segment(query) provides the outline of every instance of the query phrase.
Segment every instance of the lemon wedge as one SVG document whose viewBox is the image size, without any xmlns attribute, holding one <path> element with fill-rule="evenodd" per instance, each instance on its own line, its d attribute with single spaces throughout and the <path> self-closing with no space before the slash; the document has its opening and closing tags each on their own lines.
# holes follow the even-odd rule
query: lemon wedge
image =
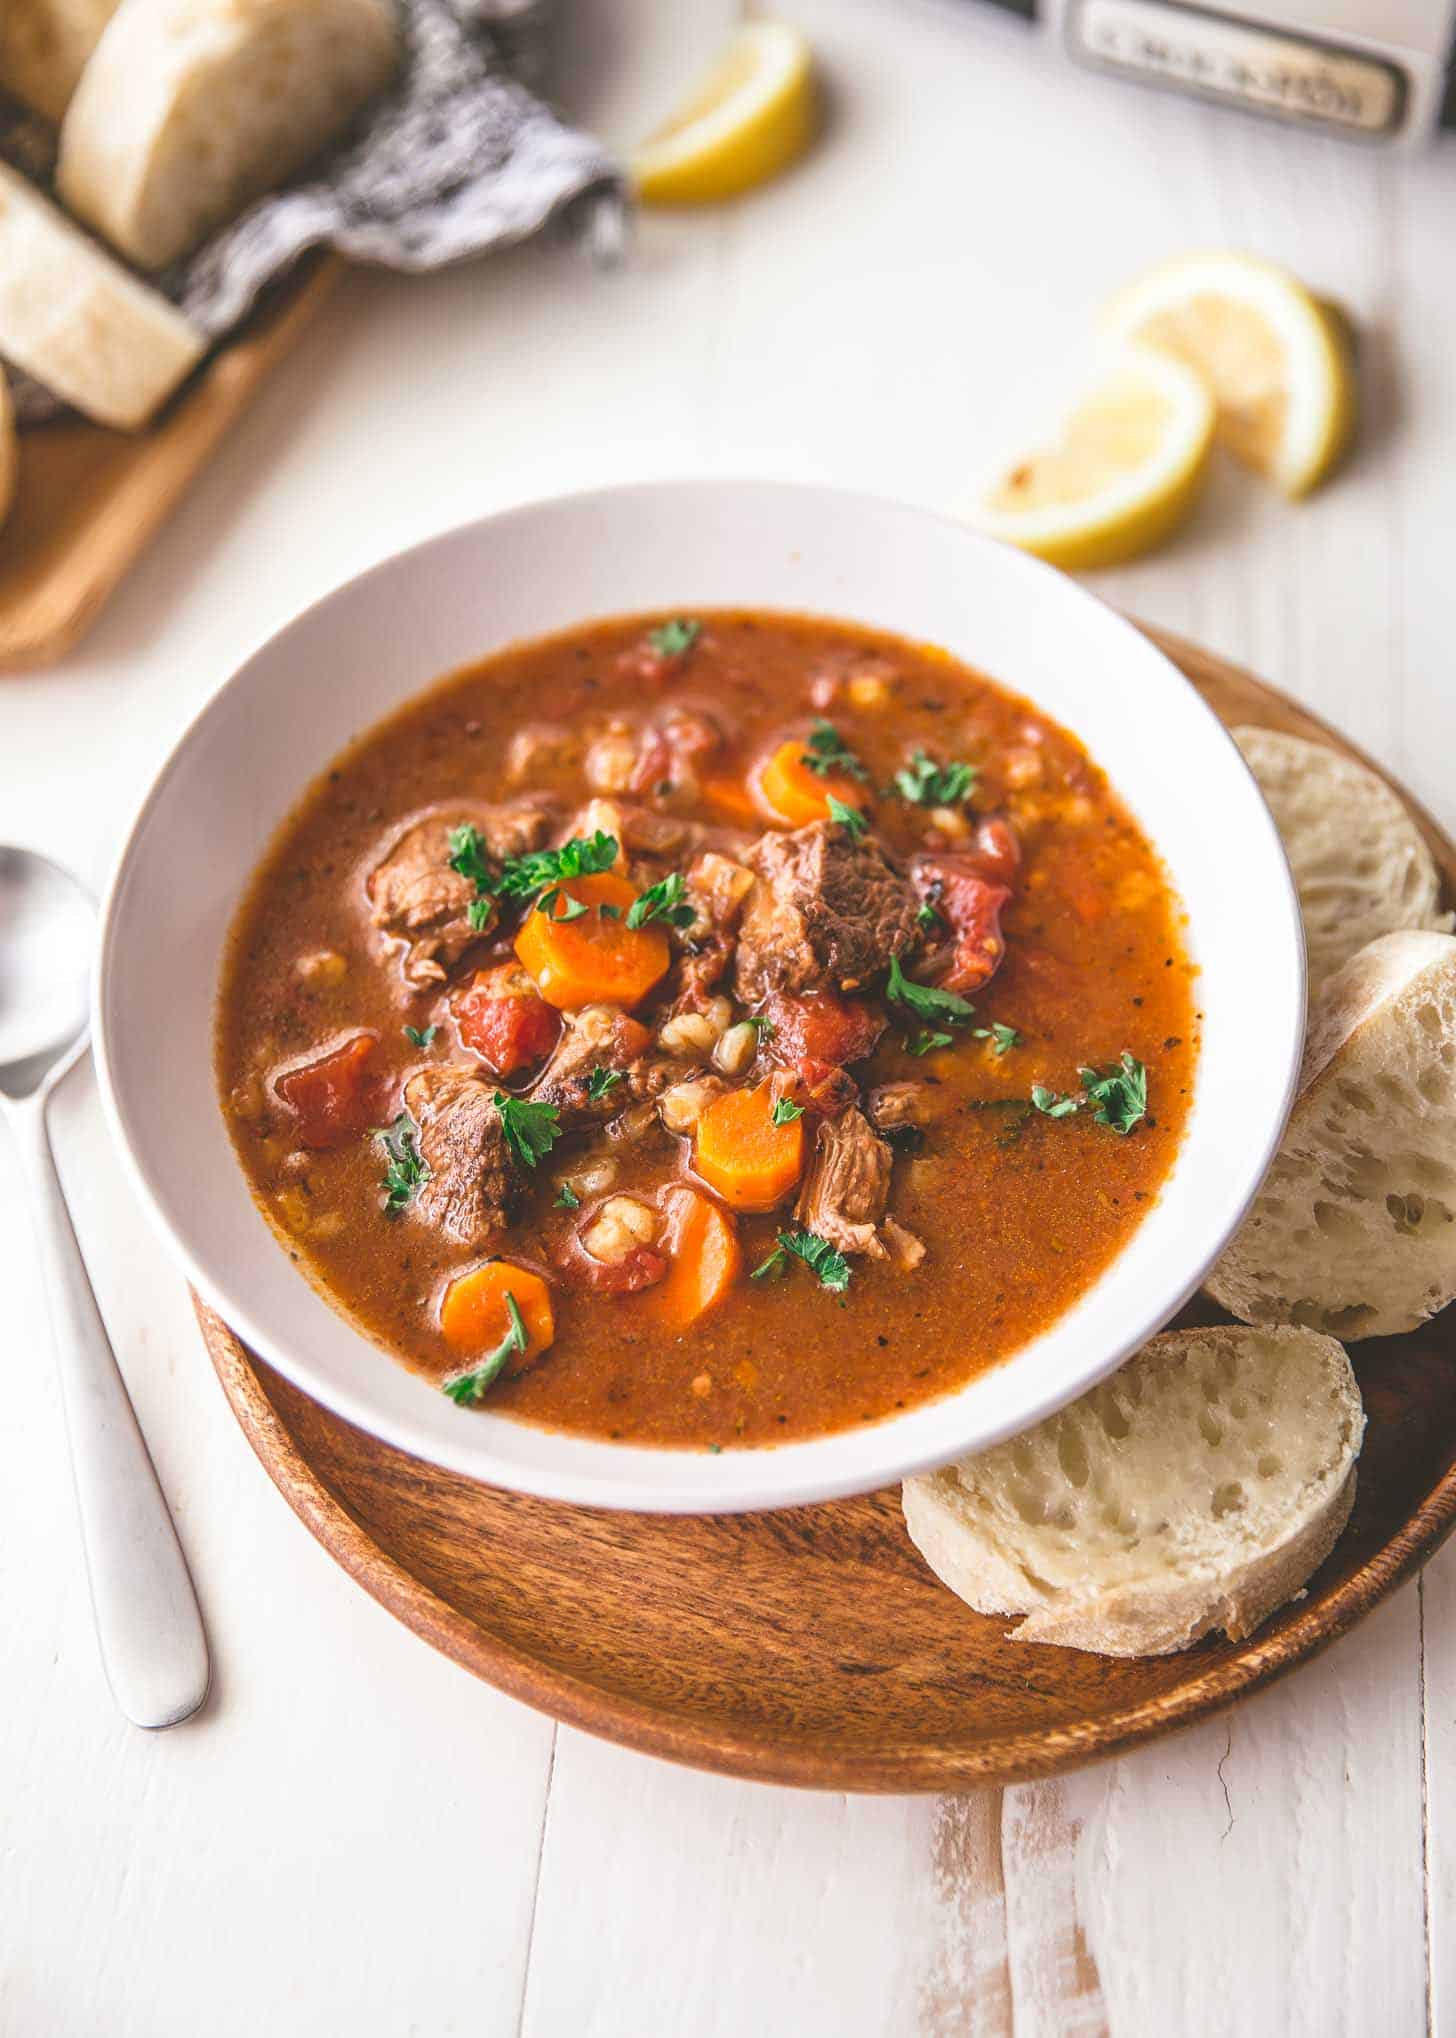
<svg viewBox="0 0 1456 2038">
<path fill-rule="evenodd" d="M 1156 346 L 1190 364 L 1206 379 L 1218 402 L 1218 438 L 1237 459 L 1267 477 L 1292 498 L 1306 494 L 1328 475 L 1350 439 L 1356 415 L 1355 377 L 1345 333 L 1338 317 L 1286 271 L 1256 258 L 1231 251 L 1184 256 L 1159 266 L 1120 293 L 1107 308 L 1102 325 L 1111 339 Z"/>
<path fill-rule="evenodd" d="M 1217 409 L 1203 379 L 1176 359 L 1153 349 L 1129 348 L 1112 359 L 1095 386 L 1065 422 L 1055 443 L 999 472 L 966 511 L 967 520 L 981 530 L 1062 567 L 1080 569 L 1114 565 L 1148 551 L 1172 530 L 1191 506 L 1204 475 L 1214 436 Z"/>
<path fill-rule="evenodd" d="M 628 165 L 640 200 L 647 205 L 690 205 L 723 200 L 765 182 L 802 154 L 812 140 L 818 119 L 810 47 L 799 32 L 781 23 L 752 22 L 739 29 L 710 74 L 676 116 L 635 152 Z"/>
</svg>

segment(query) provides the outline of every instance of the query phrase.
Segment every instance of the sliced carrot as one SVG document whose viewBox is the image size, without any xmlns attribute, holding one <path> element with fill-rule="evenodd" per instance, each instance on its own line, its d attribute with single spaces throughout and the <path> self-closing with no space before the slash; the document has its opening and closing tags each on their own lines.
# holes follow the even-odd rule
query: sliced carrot
<svg viewBox="0 0 1456 2038">
<path fill-rule="evenodd" d="M 666 1246 L 671 1261 L 666 1278 L 643 1296 L 643 1309 L 666 1328 L 685 1329 L 727 1296 L 742 1270 L 742 1256 L 733 1218 L 696 1191 L 681 1186 L 664 1197 L 669 1219 Z"/>
<path fill-rule="evenodd" d="M 513 1357 L 507 1372 L 523 1371 L 554 1339 L 554 1319 L 549 1287 L 539 1274 L 506 1260 L 492 1260 L 456 1278 L 446 1290 L 440 1309 L 440 1328 L 450 1348 L 466 1357 L 481 1357 L 498 1347 L 512 1326 L 505 1297 L 513 1296 L 527 1333 L 527 1350 Z"/>
<path fill-rule="evenodd" d="M 667 971 L 671 957 L 666 933 L 659 924 L 630 929 L 625 920 L 639 893 L 626 879 L 610 871 L 564 881 L 529 911 L 515 939 L 515 952 L 547 1002 L 561 1010 L 574 1010 L 603 1001 L 630 1007 L 639 1003 Z M 589 910 L 571 919 L 560 917 L 568 911 L 568 900 Z"/>
<path fill-rule="evenodd" d="M 700 789 L 702 797 L 735 820 L 751 826 L 759 820 L 759 812 L 747 787 L 738 780 L 724 777 L 703 780 Z"/>
<path fill-rule="evenodd" d="M 799 1178 L 803 1163 L 802 1117 L 775 1124 L 773 1119 L 774 1101 L 769 1083 L 750 1089 L 730 1090 L 712 1101 L 700 1116 L 695 1133 L 695 1166 L 699 1175 L 734 1209 L 757 1211 L 771 1210 L 791 1193 Z"/>
<path fill-rule="evenodd" d="M 794 738 L 777 747 L 760 770 L 757 789 L 772 812 L 795 827 L 830 817 L 829 797 L 862 811 L 866 803 L 866 791 L 855 779 L 839 774 L 820 775 L 805 765 L 806 745 L 804 738 Z"/>
</svg>

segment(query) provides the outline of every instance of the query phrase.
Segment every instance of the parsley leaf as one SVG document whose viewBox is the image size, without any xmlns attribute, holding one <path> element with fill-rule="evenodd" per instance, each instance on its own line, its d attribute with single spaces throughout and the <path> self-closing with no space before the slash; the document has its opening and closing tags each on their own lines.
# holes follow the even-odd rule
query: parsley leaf
<svg viewBox="0 0 1456 2038">
<path fill-rule="evenodd" d="M 916 749 L 909 764 L 896 773 L 892 788 L 906 801 L 927 806 L 954 806 L 965 800 L 974 789 L 978 774 L 974 767 L 963 761 L 954 761 L 941 768 L 923 749 Z"/>
<path fill-rule="evenodd" d="M 494 889 L 495 879 L 486 858 L 484 841 L 478 830 L 471 823 L 452 829 L 449 836 L 449 866 L 475 884 L 480 894 Z"/>
<path fill-rule="evenodd" d="M 407 1024 L 402 1028 L 405 1035 L 416 1047 L 427 1048 L 431 1046 L 438 1033 L 438 1026 L 433 1024 L 422 1030 Z"/>
<path fill-rule="evenodd" d="M 915 1035 L 906 1039 L 904 1044 L 908 1052 L 916 1056 L 923 1056 L 932 1051 L 952 1044 L 953 1035 L 945 1032 L 932 1030 L 922 1030 Z"/>
<path fill-rule="evenodd" d="M 493 921 L 496 909 L 494 900 L 489 894 L 481 894 L 470 902 L 467 912 L 468 923 L 473 932 L 480 934 L 488 931 Z"/>
<path fill-rule="evenodd" d="M 1021 1043 L 1023 1037 L 1015 1027 L 994 1021 L 990 1027 L 980 1027 L 973 1029 L 972 1037 L 992 1040 L 994 1053 L 998 1058 Z"/>
<path fill-rule="evenodd" d="M 382 1185 L 385 1196 L 385 1211 L 390 1217 L 400 1214 L 413 1199 L 420 1186 L 429 1179 L 430 1170 L 418 1150 L 418 1127 L 408 1112 L 401 1112 L 389 1128 L 377 1131 L 375 1136 L 385 1152 L 387 1163 Z"/>
<path fill-rule="evenodd" d="M 859 758 L 843 744 L 837 730 L 827 720 L 819 719 L 814 722 L 811 733 L 807 740 L 808 748 L 799 760 L 807 769 L 822 777 L 837 773 L 850 776 L 861 781 L 867 780 L 868 773 Z"/>
<path fill-rule="evenodd" d="M 497 889 L 502 896 L 529 898 L 548 887 L 576 877 L 591 875 L 610 870 L 616 861 L 619 849 L 617 838 L 598 829 L 591 837 L 574 837 L 556 849 L 533 852 L 505 860 Z"/>
<path fill-rule="evenodd" d="M 827 795 L 827 802 L 831 821 L 845 829 L 853 841 L 858 841 L 868 830 L 868 821 L 860 810 L 841 801 L 832 795 Z"/>
<path fill-rule="evenodd" d="M 536 909 L 550 919 L 561 922 L 570 922 L 584 916 L 589 910 L 587 904 L 564 893 L 560 886 L 555 886 L 541 896 Z"/>
<path fill-rule="evenodd" d="M 563 1182 L 558 1195 L 554 1200 L 552 1207 L 557 1208 L 575 1209 L 580 1207 L 581 1199 L 569 1182 Z"/>
<path fill-rule="evenodd" d="M 1093 1118 L 1125 1136 L 1145 1117 L 1147 1106 L 1147 1078 L 1145 1066 L 1124 1049 L 1116 1066 L 1104 1072 L 1088 1067 L 1079 1068 L 1079 1076 L 1089 1101 L 1094 1104 Z"/>
<path fill-rule="evenodd" d="M 798 1259 L 814 1273 L 825 1291 L 838 1294 L 847 1289 L 851 1276 L 851 1270 L 847 1259 L 825 1239 L 810 1230 L 777 1233 L 777 1244 L 782 1250 Z"/>
<path fill-rule="evenodd" d="M 1059 1096 L 1045 1085 L 1034 1085 L 1030 1093 L 1030 1101 L 1035 1109 L 1050 1118 L 1057 1119 L 1069 1116 L 1080 1108 L 1083 1100 L 1073 1095 Z"/>
<path fill-rule="evenodd" d="M 596 1101 L 606 1097 L 614 1087 L 623 1080 L 623 1072 L 597 1065 L 592 1068 L 587 1079 L 586 1092 L 588 1099 Z"/>
<path fill-rule="evenodd" d="M 771 1279 L 780 1278 L 788 1267 L 789 1257 L 782 1245 L 776 1245 L 774 1249 L 750 1275 L 750 1280 Z"/>
<path fill-rule="evenodd" d="M 638 929 L 652 921 L 660 921 L 681 928 L 691 924 L 697 916 L 693 907 L 685 902 L 686 889 L 682 874 L 674 872 L 642 893 L 627 911 L 626 924 L 629 929 Z"/>
<path fill-rule="evenodd" d="M 691 649 L 701 633 L 702 626 L 699 621 L 685 618 L 674 618 L 665 624 L 649 631 L 648 640 L 654 651 L 664 658 L 683 656 Z"/>
<path fill-rule="evenodd" d="M 779 1126 L 791 1123 L 804 1115 L 804 1108 L 785 1096 L 777 1099 L 772 1107 L 771 1119 L 772 1125 Z"/>
<path fill-rule="evenodd" d="M 492 1098 L 499 1115 L 507 1144 L 517 1159 L 527 1167 L 534 1168 L 540 1158 L 550 1152 L 559 1134 L 559 1113 L 556 1107 L 546 1103 L 535 1103 L 497 1091 Z"/>
<path fill-rule="evenodd" d="M 776 1033 L 777 1029 L 773 1021 L 763 1014 L 750 1014 L 744 1022 L 754 1029 L 761 1041 L 772 1039 Z"/>
<path fill-rule="evenodd" d="M 918 926 L 928 929 L 934 927 L 940 923 L 940 915 L 935 906 L 927 900 L 922 902 L 917 909 L 915 919 Z"/>
<path fill-rule="evenodd" d="M 952 1025 L 967 1025 L 974 1014 L 974 1006 L 956 994 L 913 983 L 904 976 L 898 957 L 892 957 L 885 995 L 892 1001 L 902 1004 L 923 1020 Z"/>
<path fill-rule="evenodd" d="M 601 902 L 597 908 L 599 918 L 605 920 L 620 920 L 622 916 L 620 907 L 610 902 Z"/>
<path fill-rule="evenodd" d="M 528 1339 L 523 1319 L 513 1294 L 508 1290 L 505 1297 L 509 1328 L 498 1346 L 477 1364 L 446 1376 L 441 1388 L 457 1405 L 466 1406 L 479 1402 L 503 1371 L 512 1356 L 527 1351 Z"/>
</svg>

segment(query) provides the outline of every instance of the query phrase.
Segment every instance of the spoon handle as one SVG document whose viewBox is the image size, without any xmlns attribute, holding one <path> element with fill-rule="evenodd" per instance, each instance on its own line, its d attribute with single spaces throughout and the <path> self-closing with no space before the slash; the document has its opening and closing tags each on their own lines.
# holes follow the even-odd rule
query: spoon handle
<svg viewBox="0 0 1456 2038">
<path fill-rule="evenodd" d="M 198 1709 L 206 1695 L 210 1672 L 206 1637 L 186 1562 L 93 1295 L 56 1172 L 41 1101 L 15 1112 L 15 1131 L 28 1173 L 43 1275 L 61 1380 L 82 1536 L 99 1645 L 108 1682 L 121 1711 L 137 1726 L 159 1729 L 179 1722 Z"/>
</svg>

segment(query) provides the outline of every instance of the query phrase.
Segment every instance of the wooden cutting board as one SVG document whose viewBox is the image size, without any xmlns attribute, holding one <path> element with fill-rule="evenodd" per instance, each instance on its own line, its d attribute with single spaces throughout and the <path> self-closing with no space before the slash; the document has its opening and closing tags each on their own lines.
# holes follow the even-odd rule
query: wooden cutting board
<svg viewBox="0 0 1456 2038">
<path fill-rule="evenodd" d="M 110 596 L 277 363 L 290 351 L 342 272 L 342 261 L 331 256 L 308 262 L 192 377 L 149 429 L 137 434 L 117 432 L 74 418 L 22 431 L 18 488 L 14 507 L 0 531 L 0 673 L 44 665 L 61 657 L 92 627 Z"/>
<path fill-rule="evenodd" d="M 318 1540 L 371 1594 L 429 1642 L 489 1682 L 561 1719 L 631 1747 L 720 1772 L 769 1781 L 853 1791 L 955 1791 L 1067 1770 L 1191 1722 L 1273 1680 L 1340 1635 L 1431 1554 L 1456 1522 L 1456 1308 L 1414 1334 L 1351 1347 L 1369 1419 L 1353 1520 L 1306 1596 L 1241 1644 L 1213 1639 L 1180 1656 L 1128 1663 L 1008 1640 L 1005 1621 L 975 1615 L 933 1578 L 904 1534 L 897 1489 L 817 1507 L 726 1517 L 647 1517 L 577 1509 L 492 1490 L 394 1451 L 324 1410 L 255 1358 L 200 1301 L 202 1332 L 231 1406 L 272 1479 Z M 1361 754 L 1272 688 L 1183 642 L 1150 631 L 1228 723 L 1265 723 Z M 1411 802 L 1452 894 L 1456 894 L 1456 846 Z M 1218 1311 L 1198 1303 L 1180 1321 L 1215 1321 Z"/>
</svg>

